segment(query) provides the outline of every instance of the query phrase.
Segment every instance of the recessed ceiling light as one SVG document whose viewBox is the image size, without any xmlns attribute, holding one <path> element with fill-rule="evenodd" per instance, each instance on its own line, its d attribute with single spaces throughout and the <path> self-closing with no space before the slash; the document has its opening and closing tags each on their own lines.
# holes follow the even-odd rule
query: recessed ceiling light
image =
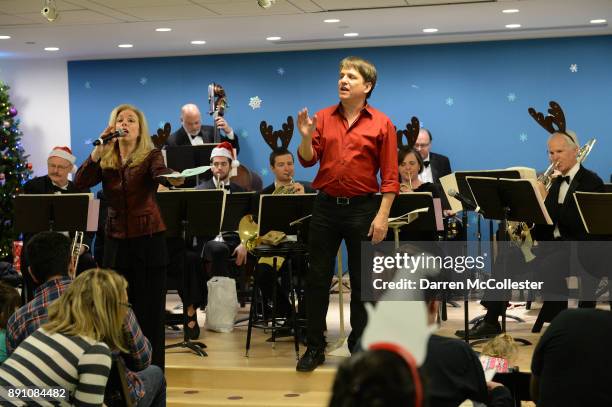
<svg viewBox="0 0 612 407">
<path fill-rule="evenodd" d="M 12 36 L 4 35 L 0 35 L 0 39 L 10 39 L 11 37 Z"/>
<path fill-rule="evenodd" d="M 505 9 L 501 11 L 503 12 L 501 13 L 511 14 L 520 12 L 519 11 L 519 9 Z"/>
<path fill-rule="evenodd" d="M 173 30 L 170 28 L 156 28 L 155 31 L 160 32 L 169 32 Z"/>
<path fill-rule="evenodd" d="M 438 32 L 438 29 L 436 28 L 428 28 L 421 30 L 425 33 L 433 33 Z"/>
<path fill-rule="evenodd" d="M 119 44 L 118 47 L 121 48 L 131 48 L 134 46 L 131 44 Z"/>
<path fill-rule="evenodd" d="M 281 40 L 281 37 L 279 36 L 269 36 L 271 37 L 267 37 L 266 40 L 271 41 L 276 41 Z"/>
<path fill-rule="evenodd" d="M 520 28 L 521 26 L 521 24 L 508 24 L 504 26 L 507 28 L 513 29 L 516 28 Z"/>
<path fill-rule="evenodd" d="M 359 36 L 359 33 L 353 32 L 349 32 L 351 33 L 344 33 L 344 36 L 347 37 L 355 37 Z"/>
<path fill-rule="evenodd" d="M 589 21 L 591 22 L 589 23 L 594 24 L 603 24 L 607 22 L 607 20 L 605 19 L 594 19 Z"/>
<path fill-rule="evenodd" d="M 195 40 L 191 41 L 191 44 L 194 45 L 201 45 L 206 44 L 206 41 L 204 40 Z"/>
<path fill-rule="evenodd" d="M 57 47 L 45 47 L 44 50 L 47 51 L 51 52 L 58 51 L 61 49 Z"/>
<path fill-rule="evenodd" d="M 332 19 L 325 19 L 324 22 L 327 23 L 336 23 L 340 22 L 340 19 L 335 19 L 336 18 Z"/>
</svg>

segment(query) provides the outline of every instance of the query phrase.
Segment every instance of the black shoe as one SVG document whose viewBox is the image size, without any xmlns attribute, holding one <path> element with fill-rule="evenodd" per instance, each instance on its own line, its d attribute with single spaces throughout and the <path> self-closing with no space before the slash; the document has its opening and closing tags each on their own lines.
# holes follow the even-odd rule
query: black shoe
<svg viewBox="0 0 612 407">
<path fill-rule="evenodd" d="M 493 337 L 501 333 L 501 327 L 499 323 L 500 322 L 490 323 L 484 320 L 481 320 L 468 331 L 468 335 L 469 339 L 477 339 Z M 455 332 L 455 335 L 461 338 L 465 338 L 464 337 L 465 330 L 459 330 Z"/>
<path fill-rule="evenodd" d="M 304 354 L 297 363 L 296 370 L 300 372 L 310 372 L 320 365 L 324 363 L 325 359 L 324 349 L 312 348 L 308 348 Z"/>
<path fill-rule="evenodd" d="M 198 324 L 197 317 L 197 311 L 191 316 L 185 315 L 184 330 L 186 339 L 191 340 L 198 340 L 200 333 L 200 328 Z M 193 320 L 195 323 L 193 327 L 188 326 Z"/>
</svg>

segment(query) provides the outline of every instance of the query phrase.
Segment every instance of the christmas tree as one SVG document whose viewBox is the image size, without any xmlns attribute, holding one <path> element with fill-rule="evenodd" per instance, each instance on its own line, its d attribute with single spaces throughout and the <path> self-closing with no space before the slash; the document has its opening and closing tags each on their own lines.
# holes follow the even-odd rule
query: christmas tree
<svg viewBox="0 0 612 407">
<path fill-rule="evenodd" d="M 0 260 L 6 260 L 12 254 L 12 243 L 18 235 L 13 229 L 13 201 L 16 195 L 22 192 L 22 186 L 32 177 L 31 165 L 26 160 L 28 156 L 24 154 L 24 150 L 20 141 L 22 134 L 18 128 L 17 109 L 9 102 L 8 86 L 0 80 L 0 199 Z"/>
</svg>

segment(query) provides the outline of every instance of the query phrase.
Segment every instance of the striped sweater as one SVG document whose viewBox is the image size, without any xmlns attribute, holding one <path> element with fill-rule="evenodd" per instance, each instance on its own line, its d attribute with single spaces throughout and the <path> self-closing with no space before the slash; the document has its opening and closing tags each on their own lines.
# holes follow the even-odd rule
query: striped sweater
<svg viewBox="0 0 612 407">
<path fill-rule="evenodd" d="M 102 406 L 106 384 L 109 375 L 111 363 L 111 352 L 106 344 L 81 336 L 69 336 L 59 333 L 49 334 L 41 327 L 22 342 L 15 351 L 0 367 L 0 405 L 23 405 L 46 406 L 59 405 L 47 395 L 42 399 L 19 399 L 9 396 L 9 390 L 17 388 L 48 389 L 52 387 L 65 389 L 64 398 L 60 399 L 60 406 Z"/>
</svg>

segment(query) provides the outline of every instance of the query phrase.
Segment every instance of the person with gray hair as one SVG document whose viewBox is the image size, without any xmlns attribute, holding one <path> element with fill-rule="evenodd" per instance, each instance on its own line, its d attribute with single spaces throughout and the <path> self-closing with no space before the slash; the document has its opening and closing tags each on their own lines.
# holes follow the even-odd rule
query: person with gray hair
<svg viewBox="0 0 612 407">
<path fill-rule="evenodd" d="M 202 118 L 201 113 L 197 105 L 190 103 L 184 105 L 181 109 L 181 128 L 172 134 L 167 141 L 167 146 L 192 145 L 201 145 L 205 143 L 215 143 L 214 134 L 215 130 L 213 126 L 202 124 Z M 239 141 L 232 128 L 222 115 L 216 116 L 215 125 L 218 130 L 222 130 L 220 137 L 220 142 L 228 141 L 236 151 L 237 154 L 240 150 Z"/>
</svg>

